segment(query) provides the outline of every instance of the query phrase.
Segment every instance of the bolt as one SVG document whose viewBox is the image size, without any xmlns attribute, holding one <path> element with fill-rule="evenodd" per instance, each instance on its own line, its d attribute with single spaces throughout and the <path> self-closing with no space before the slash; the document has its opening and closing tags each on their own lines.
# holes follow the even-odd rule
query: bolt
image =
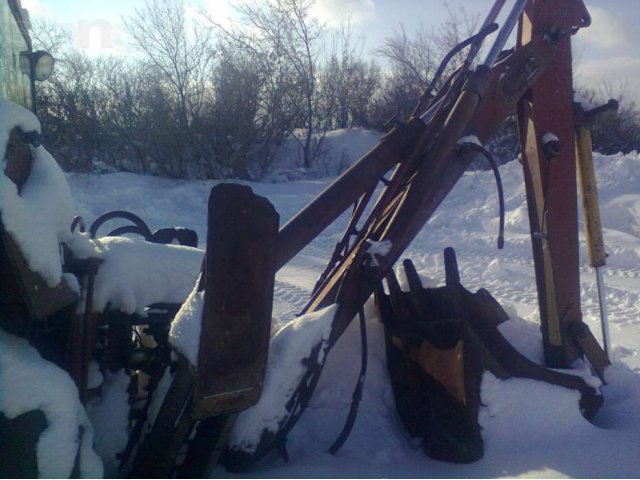
<svg viewBox="0 0 640 480">
<path fill-rule="evenodd" d="M 546 133 L 542 138 L 542 149 L 544 154 L 549 161 L 555 158 L 561 153 L 562 149 L 562 145 L 560 141 L 556 136 L 551 133 Z"/>
</svg>

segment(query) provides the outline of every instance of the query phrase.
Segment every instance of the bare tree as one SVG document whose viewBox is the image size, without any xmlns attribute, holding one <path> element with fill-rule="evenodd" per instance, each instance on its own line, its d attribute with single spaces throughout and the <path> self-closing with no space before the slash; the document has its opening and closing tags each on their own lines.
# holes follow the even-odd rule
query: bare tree
<svg viewBox="0 0 640 480">
<path fill-rule="evenodd" d="M 205 26 L 186 13 L 182 0 L 149 0 L 127 20 L 127 30 L 142 55 L 131 58 L 91 58 L 70 47 L 70 35 L 44 21 L 34 35 L 37 44 L 54 52 L 59 62 L 51 81 L 40 86 L 41 116 L 56 153 L 71 169 L 86 170 L 104 162 L 115 168 L 178 177 L 193 176 L 258 178 L 269 170 L 283 140 L 292 135 L 299 143 L 305 168 L 314 165 L 325 131 L 336 128 L 380 126 L 393 110 L 407 116 L 446 51 L 468 33 L 474 22 L 461 10 L 449 10 L 449 18 L 441 28 L 429 31 L 421 27 L 413 38 L 401 27 L 379 50 L 387 61 L 383 75 L 376 62 L 363 60 L 361 41 L 354 37 L 348 20 L 336 34 L 326 57 L 322 49 L 323 29 L 312 16 L 313 0 L 271 0 L 267 2 L 240 3 L 237 7 L 242 21 L 230 28 L 217 24 L 209 15 Z M 633 125 L 626 120 L 620 126 Z"/>
<path fill-rule="evenodd" d="M 255 146 L 265 131 L 265 126 L 257 121 L 261 105 L 262 78 L 257 64 L 253 61 L 253 57 L 243 50 L 230 48 L 229 45 L 220 45 L 219 54 L 213 76 L 213 84 L 216 97 L 205 120 L 213 134 L 213 149 L 217 160 L 215 165 L 223 174 L 247 178 L 252 178 L 252 160 L 261 160 L 252 155 Z M 260 167 L 256 177 L 264 173 Z"/>
<path fill-rule="evenodd" d="M 386 60 L 388 73 L 383 90 L 379 115 L 391 116 L 392 114 L 402 120 L 409 115 L 421 93 L 426 89 L 441 61 L 448 51 L 465 38 L 473 34 L 478 23 L 478 17 L 469 15 L 463 8 L 454 9 L 445 4 L 448 14 L 447 20 L 437 28 L 428 30 L 421 23 L 413 37 L 409 36 L 402 25 L 389 37 L 385 39 L 382 46 L 378 50 L 378 54 Z M 459 62 L 454 59 L 445 71 L 444 77 L 448 76 Z"/>
<path fill-rule="evenodd" d="M 421 23 L 414 37 L 410 38 L 403 24 L 399 26 L 390 37 L 385 38 L 382 47 L 378 48 L 378 53 L 388 61 L 394 75 L 406 80 L 409 84 L 424 88 L 428 85 L 429 79 L 437 67 L 437 52 L 434 43 L 433 35 L 427 32 L 423 24 Z"/>
<path fill-rule="evenodd" d="M 576 90 L 585 103 L 593 107 L 601 105 L 613 98 L 619 101 L 619 108 L 602 113 L 592 119 L 591 127 L 593 150 L 605 154 L 614 154 L 620 152 L 627 153 L 634 150 L 640 151 L 640 110 L 635 103 L 629 97 L 629 85 L 625 82 L 611 77 L 603 79 L 596 88 L 587 88 L 578 86 Z"/>
<path fill-rule="evenodd" d="M 325 129 L 344 128 L 355 126 L 369 126 L 369 116 L 373 98 L 380 85 L 380 72 L 376 63 L 372 60 L 367 62 L 362 59 L 362 39 L 353 39 L 350 21 L 346 20 L 334 35 L 330 53 L 323 66 L 320 77 L 320 89 L 322 100 L 322 109 L 319 120 Z"/>
<path fill-rule="evenodd" d="M 32 41 L 35 50 L 44 50 L 49 52 L 54 58 L 63 55 L 67 51 L 71 42 L 72 36 L 70 32 L 51 20 L 44 18 L 34 18 L 31 22 L 31 27 L 30 34 Z"/>
<path fill-rule="evenodd" d="M 317 151 L 312 150 L 312 143 L 315 126 L 315 119 L 317 84 L 317 54 L 316 45 L 322 34 L 322 27 L 311 17 L 310 12 L 313 2 L 309 0 L 285 0 L 280 3 L 278 13 L 284 17 L 288 28 L 285 29 L 288 46 L 285 51 L 298 75 L 305 102 L 305 108 L 302 113 L 302 119 L 306 130 L 303 145 L 304 168 L 309 168 L 316 155 Z"/>
<path fill-rule="evenodd" d="M 125 20 L 125 29 L 132 39 L 134 46 L 144 54 L 150 66 L 160 73 L 175 101 L 176 113 L 180 129 L 186 142 L 178 146 L 179 162 L 177 174 L 183 174 L 185 170 L 185 162 L 190 158 L 193 148 L 193 133 L 191 127 L 191 122 L 201 109 L 213 54 L 210 30 L 194 20 L 190 21 L 186 16 L 184 2 L 180 0 L 146 0 L 143 8 L 138 10 L 129 18 Z"/>
<path fill-rule="evenodd" d="M 270 100 L 270 112 L 275 108 L 284 109 L 288 114 L 292 114 L 294 123 L 304 128 L 304 135 L 300 140 L 305 167 L 310 167 L 316 152 L 313 143 L 313 135 L 317 125 L 316 117 L 318 80 L 317 75 L 318 51 L 323 28 L 311 15 L 312 0 L 275 0 L 270 2 L 249 2 L 239 4 L 236 8 L 241 17 L 241 26 L 233 30 L 227 29 L 208 16 L 209 21 L 219 29 L 228 41 L 233 41 L 236 47 L 251 53 L 260 64 L 267 88 L 265 92 L 267 97 L 274 96 Z"/>
<path fill-rule="evenodd" d="M 266 170 L 273 160 L 277 145 L 292 132 L 295 118 L 294 84 L 295 74 L 285 56 L 280 53 L 282 42 L 280 32 L 276 30 L 269 35 L 264 31 L 251 28 L 247 22 L 232 29 L 228 29 L 219 24 L 208 13 L 202 13 L 221 35 L 218 47 L 220 53 L 214 74 L 215 108 L 218 112 L 231 111 L 236 98 L 245 99 L 241 102 L 244 107 L 251 105 L 255 94 L 256 104 L 251 126 L 252 147 L 248 153 L 261 170 Z M 255 76 L 255 82 L 247 82 L 243 77 L 234 83 L 227 75 L 232 74 Z M 243 163 L 248 164 L 250 159 L 244 159 Z"/>
</svg>

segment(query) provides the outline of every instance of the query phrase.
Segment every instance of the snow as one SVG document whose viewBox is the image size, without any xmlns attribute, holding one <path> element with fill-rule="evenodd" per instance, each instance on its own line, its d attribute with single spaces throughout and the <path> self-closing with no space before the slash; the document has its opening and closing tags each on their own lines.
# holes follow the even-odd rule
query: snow
<svg viewBox="0 0 640 480">
<path fill-rule="evenodd" d="M 483 377 L 480 419 L 485 447 L 484 459 L 469 465 L 453 465 L 429 459 L 404 432 L 397 419 L 385 363 L 383 330 L 369 302 L 365 309 L 369 339 L 369 369 L 359 413 L 351 435 L 337 456 L 325 453 L 343 426 L 359 371 L 360 341 L 357 322 L 353 322 L 332 350 L 308 409 L 286 439 L 291 462 L 268 457 L 248 473 L 254 477 L 637 477 L 640 473 L 637 457 L 640 432 L 640 158 L 637 152 L 625 155 L 594 155 L 608 258 L 605 269 L 613 364 L 606 372 L 607 384 L 601 387 L 606 402 L 592 425 L 579 414 L 576 392 L 523 379 L 500 380 L 488 373 Z M 497 200 L 491 172 L 469 172 L 463 177 L 404 255 L 412 259 L 426 287 L 444 283 L 443 249 L 450 245 L 456 249 L 462 283 L 471 290 L 486 287 L 507 310 L 511 319 L 498 327 L 508 340 L 527 357 L 541 363 L 543 355 L 522 168 L 516 161 L 500 167 L 505 189 L 507 242 L 503 251 L 495 250 Z M 94 243 L 78 234 L 66 238 L 77 255 L 101 257 L 105 262 L 96 283 L 96 309 L 107 306 L 141 314 L 145 306 L 156 301 L 182 301 L 190 295 L 191 327 L 175 324 L 171 341 L 195 363 L 197 356 L 197 319 L 202 300 L 193 293 L 203 251 L 186 247 L 151 245 L 136 239 L 103 238 Z M 279 330 L 272 340 L 264 399 L 241 417 L 234 431 L 234 441 L 250 451 L 263 427 L 274 430 L 285 413 L 282 400 L 303 371 L 299 361 L 309 355 L 310 345 L 327 337 L 331 313 L 312 320 L 297 317 L 345 228 L 347 217 L 343 216 L 277 273 L 274 296 L 274 328 Z M 88 222 L 108 210 L 125 209 L 140 215 L 152 229 L 180 224 L 196 230 L 201 240 L 206 238 L 206 198 L 215 181 L 180 181 L 122 173 L 100 175 L 66 174 L 77 210 Z M 41 359 L 25 342 L 3 333 L 0 357 L 3 361 L 20 346 L 20 359 L 31 366 L 17 371 L 39 381 L 26 383 L 48 394 L 42 408 L 64 410 L 71 419 L 58 436 L 67 439 L 73 426 L 86 422 L 67 374 Z M 113 452 L 123 445 L 124 378 L 106 375 L 102 407 L 88 408 L 96 431 L 96 448 L 104 459 L 108 474 L 113 471 Z M 333 180 L 328 178 L 274 183 L 245 183 L 274 204 L 284 223 Z M 582 308 L 584 319 L 598 338 L 600 330 L 595 275 L 587 263 L 583 234 L 580 238 Z M 365 149 L 365 132 L 346 131 L 329 138 L 330 142 L 360 142 Z M 35 393 L 15 402 L 24 412 L 42 400 Z M 2 363 L 0 382 L 20 381 Z M 71 445 L 66 439 L 54 445 L 69 455 Z M 347 163 L 354 160 L 348 152 L 335 157 Z M 167 390 L 169 375 L 168 371 L 157 391 Z M 96 462 L 84 442 L 86 463 Z M 212 476 L 232 476 L 219 466 Z M 161 403 L 159 394 L 152 404 L 151 417 Z M 0 407 L 4 408 L 9 396 L 0 394 Z M 61 466 L 63 454 L 48 467 Z M 292 172 L 292 164 L 284 161 L 281 167 Z M 584 363 L 574 373 L 585 375 Z M 47 253 L 59 263 L 59 253 Z M 191 347 L 177 345 L 191 341 Z"/>
<path fill-rule="evenodd" d="M 80 470 L 82 478 L 93 478 L 102 476 L 102 461 L 92 450 L 93 436 L 93 428 L 78 397 L 78 390 L 70 376 L 56 365 L 41 358 L 38 352 L 24 340 L 0 330 L 0 393 L 0 410 L 7 418 L 11 419 L 29 411 L 39 409 L 45 414 L 48 425 L 40 437 L 37 446 L 38 470 L 40 478 L 69 478 L 74 466 L 77 454 L 80 458 Z"/>
<path fill-rule="evenodd" d="M 15 127 L 19 127 L 23 132 L 41 132 L 40 123 L 36 116 L 29 110 L 22 107 L 3 98 L 0 98 L 0 152 L 2 156 L 2 169 L 4 172 L 5 153 L 11 130 Z"/>
<path fill-rule="evenodd" d="M 59 240 L 70 235 L 70 225 L 74 215 L 73 201 L 64 174 L 50 154 L 42 147 L 32 148 L 33 158 L 30 174 L 19 195 L 17 187 L 2 171 L 0 175 L 0 211 L 5 228 L 20 247 L 31 270 L 40 273 L 48 286 L 53 287 L 60 283 L 62 276 L 62 262 L 59 247 Z"/>
<path fill-rule="evenodd" d="M 302 362 L 310 357 L 313 347 L 322 343 L 320 361 L 323 357 L 322 352 L 328 341 L 334 316 L 337 308 L 335 304 L 318 311 L 301 316 L 283 326 L 272 338 L 270 342 L 267 369 L 261 397 L 257 404 L 241 413 L 235 423 L 230 436 L 229 445 L 236 450 L 243 450 L 251 453 L 255 451 L 263 430 L 275 433 L 288 413 L 286 406 L 288 400 L 307 370 Z"/>
<path fill-rule="evenodd" d="M 187 298 L 192 285 L 200 270 L 203 255 L 203 251 L 196 248 L 177 245 L 166 245 L 147 242 L 140 238 L 114 237 L 102 237 L 98 243 L 99 256 L 103 261 L 99 268 L 95 281 L 93 311 L 103 311 L 107 306 L 113 310 L 120 310 L 129 314 L 135 313 L 145 315 L 145 307 L 156 302 L 181 303 Z"/>
<path fill-rule="evenodd" d="M 606 249 L 610 256 L 604 269 L 610 322 L 613 366 L 606 370 L 607 385 L 602 386 L 605 403 L 592 426 L 579 415 L 575 392 L 526 380 L 498 380 L 487 374 L 483 380 L 483 407 L 480 414 L 485 450 L 484 459 L 469 465 L 453 465 L 429 459 L 404 432 L 396 417 L 393 397 L 386 370 L 383 331 L 369 303 L 366 310 L 369 345 L 369 367 L 359 414 L 351 435 L 336 457 L 325 453 L 343 427 L 360 366 L 360 341 L 357 321 L 352 324 L 333 348 L 308 409 L 288 436 L 289 464 L 277 458 L 266 459 L 248 473 L 253 477 L 635 477 L 640 473 L 637 460 L 640 431 L 640 238 L 637 231 L 640 196 L 640 156 L 636 153 L 606 156 L 594 154 L 602 212 Z M 412 259 L 426 287 L 441 285 L 444 280 L 443 249 L 448 246 L 456 248 L 462 283 L 472 291 L 485 286 L 500 302 L 512 318 L 498 327 L 508 340 L 530 359 L 541 363 L 543 355 L 522 168 L 516 161 L 500 167 L 505 189 L 506 215 L 505 250 L 495 250 L 497 200 L 491 172 L 468 172 L 463 177 L 404 255 Z M 127 209 L 139 214 L 153 229 L 171 225 L 183 225 L 197 230 L 200 239 L 206 238 L 206 197 L 216 181 L 180 181 L 122 173 L 101 175 L 67 174 L 77 207 L 85 218 L 91 219 L 108 210 Z M 277 273 L 274 297 L 274 328 L 279 328 L 296 319 L 348 222 L 345 215 Z M 244 183 L 273 202 L 284 223 L 331 182 L 333 178 L 276 183 Z M 597 338 L 600 331 L 595 274 L 587 263 L 583 234 L 580 238 L 582 313 Z M 219 466 L 212 476 L 231 476 Z M 194 285 L 196 274 L 187 283 L 186 296 Z"/>
<path fill-rule="evenodd" d="M 6 100 L 0 99 L 0 150 L 2 154 L 2 170 L 0 174 L 0 215 L 4 228 L 19 246 L 30 269 L 40 274 L 49 287 L 54 287 L 64 280 L 75 292 L 79 291 L 79 286 L 72 276 L 63 275 L 60 242 L 68 244 L 74 252 L 78 252 L 78 258 L 86 258 L 93 255 L 87 235 L 71 233 L 70 226 L 75 214 L 75 207 L 65 175 L 55 160 L 43 146 L 31 147 L 33 158 L 29 176 L 19 192 L 17 186 L 4 174 L 5 160 L 4 156 L 11 129 L 17 126 L 26 132 L 40 131 L 40 124 L 33 113 Z"/>
<path fill-rule="evenodd" d="M 198 293 L 198 286 L 200 282 L 200 278 L 198 278 L 193 289 L 181 307 L 172 323 L 169 334 L 169 340 L 173 348 L 182 354 L 197 371 L 202 319 L 204 304 L 204 290 Z"/>
<path fill-rule="evenodd" d="M 456 143 L 459 145 L 472 144 L 474 144 L 483 147 L 482 143 L 477 136 L 473 135 L 467 135 L 467 136 L 460 137 Z"/>
<path fill-rule="evenodd" d="M 118 473 L 119 461 L 116 456 L 127 445 L 128 435 L 129 396 L 127 391 L 131 378 L 122 370 L 113 373 L 107 373 L 102 389 L 102 395 L 92 399 L 87 408 L 88 414 L 96 432 L 95 445 L 96 452 L 104 461 L 105 477 L 113 477 Z M 109 434 L 100 434 L 107 431 Z"/>
<path fill-rule="evenodd" d="M 599 105 L 595 104 L 593 100 L 588 99 L 582 94 L 580 92 L 574 91 L 573 102 L 577 103 L 581 106 L 584 111 L 587 111 L 597 106 Z"/>
<path fill-rule="evenodd" d="M 368 241 L 369 247 L 366 252 L 371 255 L 378 255 L 383 257 L 388 254 L 392 246 L 391 240 L 385 240 L 380 242 L 372 241 Z"/>
<path fill-rule="evenodd" d="M 340 129 L 328 132 L 322 136 L 314 133 L 312 141 L 314 146 L 319 145 L 320 158 L 311 169 L 307 171 L 303 167 L 303 162 L 300 152 L 300 146 L 304 141 L 306 130 L 296 130 L 279 148 L 270 172 L 265 176 L 264 181 L 272 183 L 307 178 L 333 176 L 338 175 L 348 168 L 352 162 L 360 157 L 377 144 L 383 134 L 378 132 L 361 128 L 351 128 L 349 129 Z"/>
<path fill-rule="evenodd" d="M 550 132 L 548 132 L 542 135 L 542 142 L 543 144 L 547 144 L 551 142 L 555 142 L 559 141 L 559 138 L 554 134 Z"/>
<path fill-rule="evenodd" d="M 370 261 L 372 266 L 379 266 L 378 259 L 377 261 L 376 256 L 385 257 L 389 252 L 392 246 L 391 240 L 385 240 L 381 242 L 372 241 L 368 241 L 369 245 L 367 249 L 367 253 L 370 257 Z"/>
</svg>

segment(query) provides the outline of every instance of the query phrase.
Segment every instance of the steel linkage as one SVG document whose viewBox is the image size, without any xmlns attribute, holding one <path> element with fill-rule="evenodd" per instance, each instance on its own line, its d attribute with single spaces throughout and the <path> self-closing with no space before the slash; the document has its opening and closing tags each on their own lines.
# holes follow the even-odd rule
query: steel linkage
<svg viewBox="0 0 640 480">
<path fill-rule="evenodd" d="M 277 433 L 264 432 L 261 440 L 254 452 L 231 448 L 226 453 L 226 466 L 232 469 L 245 469 L 274 448 L 282 448 L 287 434 L 303 413 L 319 380 L 327 355 L 368 298 L 390 274 L 393 266 L 459 179 L 478 152 L 459 147 L 461 137 L 472 135 L 484 144 L 506 118 L 515 114 L 519 105 L 529 101 L 530 88 L 539 85 L 541 79 L 556 75 L 556 69 L 570 70 L 570 58 L 565 53 L 570 45 L 570 35 L 589 22 L 582 0 L 573 0 L 561 7 L 550 1 L 535 2 L 518 0 L 514 5 L 483 64 L 472 69 L 470 60 L 453 73 L 433 99 L 424 97 L 407 123 L 394 128 L 372 149 L 281 229 L 278 241 L 278 269 L 292 258 L 330 223 L 356 201 L 354 215 L 324 274 L 318 283 L 303 313 L 312 312 L 334 303 L 338 304 L 328 345 L 317 345 L 307 363 L 309 367 L 287 405 L 288 415 L 282 419 Z M 578 389 L 590 399 L 598 394 L 581 379 L 559 373 L 541 375 L 542 368 L 518 361 L 519 374 L 535 378 Z M 520 41 L 515 48 L 503 53 L 504 44 L 519 20 Z M 380 181 L 384 186 L 367 219 L 361 219 Z M 510 358 L 510 350 L 495 335 L 484 342 L 497 344 L 498 354 Z M 486 22 L 485 28 L 493 22 L 505 2 L 497 0 Z M 370 247 L 385 242 L 387 253 L 368 254 Z M 592 416 L 599 405 L 592 402 L 594 407 L 584 410 L 585 416 Z M 563 85 L 563 96 L 572 96 L 571 85 Z M 471 42 L 473 56 L 479 51 L 479 42 Z M 563 343 L 576 345 L 567 333 L 563 338 Z M 577 243 L 565 246 L 571 252 L 577 252 Z M 544 284 L 539 286 L 540 296 L 548 295 Z M 530 38 L 523 42 L 523 32 L 531 31 Z M 563 365 L 573 357 L 569 354 L 563 358 Z"/>
</svg>

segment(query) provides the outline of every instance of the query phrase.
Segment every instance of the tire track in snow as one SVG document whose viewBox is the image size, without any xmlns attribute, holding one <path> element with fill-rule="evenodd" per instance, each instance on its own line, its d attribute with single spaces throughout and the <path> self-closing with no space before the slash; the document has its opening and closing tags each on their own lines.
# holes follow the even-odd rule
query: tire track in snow
<svg viewBox="0 0 640 480">
<path fill-rule="evenodd" d="M 618 276 L 624 278 L 640 278 L 640 268 L 625 268 L 609 266 L 604 266 L 604 272 L 605 276 Z"/>
<path fill-rule="evenodd" d="M 463 284 L 472 291 L 484 287 L 502 303 L 527 305 L 533 308 L 538 308 L 538 298 L 535 281 L 533 260 L 530 254 L 523 253 L 521 248 L 499 251 L 494 256 L 479 247 L 460 245 L 456 249 Z M 633 323 L 640 323 L 640 306 L 640 295 L 633 292 L 633 285 L 629 288 L 611 284 L 616 279 L 629 280 L 640 279 L 640 268 L 606 266 L 604 272 L 609 299 L 607 306 L 611 323 L 622 325 Z M 285 282 L 277 282 L 276 293 L 274 300 L 274 315 L 276 311 L 276 302 L 280 303 L 281 321 L 289 321 L 297 315 L 307 302 L 310 292 Z M 400 258 L 399 263 L 405 258 L 411 258 L 419 271 L 435 279 L 440 283 L 444 281 L 443 261 L 433 259 L 443 250 L 432 244 L 429 252 L 424 250 L 424 245 L 412 247 Z M 599 307 L 597 297 L 597 290 L 593 290 L 592 285 L 595 280 L 592 267 L 582 263 L 579 268 L 581 281 L 583 317 L 599 318 Z M 315 241 L 301 252 L 305 263 L 328 261 L 335 243 L 324 237 L 321 242 Z M 511 282 L 501 278 L 493 278 L 489 275 L 476 274 L 483 265 L 488 265 L 495 259 L 499 260 L 504 267 L 523 273 L 520 282 Z M 527 276 L 531 278 L 530 286 L 525 289 L 522 285 L 522 278 Z"/>
<path fill-rule="evenodd" d="M 607 297 L 606 307 L 610 323 L 619 325 L 640 324 L 640 295 L 637 291 L 637 282 L 632 281 L 640 278 L 640 268 L 632 267 L 621 267 L 606 265 L 603 271 L 605 290 Z M 594 269 L 586 265 L 581 265 L 580 273 L 582 286 L 586 291 L 586 295 L 583 294 L 583 315 L 599 320 L 600 316 L 598 294 Z"/>
<path fill-rule="evenodd" d="M 468 249 L 465 245 L 456 247 L 457 257 L 462 284 L 469 290 L 473 292 L 481 288 L 485 288 L 505 307 L 510 306 L 518 311 L 520 305 L 534 308 L 538 308 L 538 301 L 533 266 L 531 258 L 513 251 L 509 252 L 504 251 L 491 255 L 487 251 L 472 247 Z M 435 279 L 437 284 L 442 285 L 444 281 L 444 262 L 442 252 L 439 248 L 431 253 L 412 251 L 404 257 L 412 258 L 419 272 L 427 276 Z M 496 268 L 500 270 L 505 269 L 504 276 L 493 276 L 489 273 L 485 273 L 489 264 L 496 259 L 500 262 Z M 504 277 L 513 271 L 517 281 L 510 281 Z M 528 284 L 525 288 L 522 284 Z M 530 284 L 527 277 L 531 279 Z"/>
<path fill-rule="evenodd" d="M 461 247 L 456 248 L 462 283 L 472 291 L 481 287 L 485 288 L 503 304 L 523 304 L 538 308 L 538 298 L 535 280 L 533 260 L 530 256 L 513 251 L 505 251 L 491 255 L 481 249 Z M 634 285 L 614 285 L 615 279 L 629 280 L 640 279 L 640 268 L 606 266 L 604 272 L 608 299 L 607 308 L 611 323 L 621 326 L 640 322 L 640 295 L 636 293 Z M 583 317 L 596 319 L 600 318 L 597 290 L 593 286 L 595 279 L 593 268 L 585 264 L 579 266 L 582 295 L 582 309 Z M 521 282 L 510 282 L 503 279 L 473 275 L 474 271 L 484 265 L 488 265 L 495 259 L 500 260 L 503 265 L 511 269 L 528 271 L 531 276 L 530 288 L 522 288 Z M 443 274 L 441 265 L 434 266 L 433 257 L 428 254 L 412 255 L 418 269 L 441 282 Z M 465 272 L 471 273 L 465 284 Z"/>
<path fill-rule="evenodd" d="M 640 268 L 623 268 L 608 266 L 604 270 L 607 296 L 607 309 L 610 322 L 621 325 L 640 323 L 640 298 L 633 285 L 616 285 L 612 283 L 617 279 L 629 280 L 640 279 Z M 503 298 L 508 302 L 528 304 L 537 307 L 538 299 L 534 276 L 532 278 L 531 288 L 526 290 L 520 289 L 516 285 L 498 280 L 489 280 L 485 287 L 498 299 Z M 593 268 L 582 263 L 579 268 L 581 288 L 583 292 L 581 296 L 581 309 L 584 318 L 600 319 L 600 314 L 597 289 L 595 285 L 595 274 Z M 533 260 L 518 254 L 508 254 L 503 258 L 506 264 L 513 263 L 533 269 Z M 473 263 L 490 260 L 491 256 L 476 251 L 471 253 L 474 259 Z"/>
<path fill-rule="evenodd" d="M 607 285 L 606 288 L 608 298 L 606 303 L 608 319 L 610 323 L 622 326 L 636 324 L 640 324 L 640 313 L 639 309 L 640 301 L 640 296 L 636 294 L 630 294 L 625 290 L 620 289 Z M 582 309 L 584 317 L 589 317 L 600 322 L 600 316 L 599 305 L 596 291 L 588 300 L 584 301 Z M 611 297 L 613 292 L 613 299 Z"/>
<path fill-rule="evenodd" d="M 277 322 L 283 324 L 295 318 L 301 311 L 309 300 L 311 292 L 305 289 L 296 286 L 288 282 L 276 279 L 274 288 L 273 309 L 273 316 L 276 317 Z"/>
</svg>

